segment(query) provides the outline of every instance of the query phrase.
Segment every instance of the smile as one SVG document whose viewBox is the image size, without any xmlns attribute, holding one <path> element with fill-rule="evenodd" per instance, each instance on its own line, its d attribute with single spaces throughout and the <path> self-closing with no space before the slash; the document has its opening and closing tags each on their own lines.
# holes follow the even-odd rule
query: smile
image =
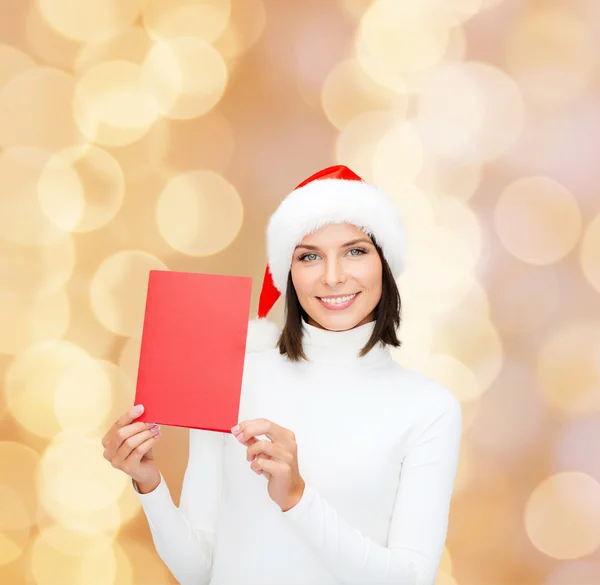
<svg viewBox="0 0 600 585">
<path fill-rule="evenodd" d="M 360 293 L 353 293 L 355 294 L 336 297 L 322 297 L 324 298 L 317 297 L 322 305 L 326 308 L 330 310 L 341 310 L 346 308 L 353 304 L 356 298 Z"/>
</svg>

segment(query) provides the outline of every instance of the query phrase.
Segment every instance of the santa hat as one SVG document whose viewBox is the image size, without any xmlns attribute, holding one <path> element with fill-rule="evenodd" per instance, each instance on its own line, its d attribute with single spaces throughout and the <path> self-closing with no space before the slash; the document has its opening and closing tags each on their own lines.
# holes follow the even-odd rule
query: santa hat
<svg viewBox="0 0 600 585">
<path fill-rule="evenodd" d="M 298 185 L 281 203 L 270 219 L 267 229 L 267 245 L 268 263 L 265 270 L 259 301 L 258 318 L 250 322 L 247 346 L 248 352 L 275 347 L 280 334 L 279 328 L 265 318 L 280 296 L 285 293 L 294 250 L 304 237 L 330 223 L 348 223 L 358 226 L 370 236 L 374 236 L 395 277 L 399 276 L 404 268 L 405 256 L 405 234 L 403 224 L 392 201 L 376 187 L 367 183 L 347 167 L 339 165 L 321 170 Z"/>
</svg>

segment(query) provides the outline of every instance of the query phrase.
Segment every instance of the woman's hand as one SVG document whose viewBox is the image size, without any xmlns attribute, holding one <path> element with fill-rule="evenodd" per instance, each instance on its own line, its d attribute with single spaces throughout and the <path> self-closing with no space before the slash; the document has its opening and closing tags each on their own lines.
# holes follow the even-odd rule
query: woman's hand
<svg viewBox="0 0 600 585">
<path fill-rule="evenodd" d="M 132 407 L 117 420 L 102 438 L 102 444 L 104 448 L 104 458 L 108 460 L 114 468 L 121 470 L 132 478 L 136 483 L 141 493 L 146 493 L 153 490 L 160 482 L 160 474 L 153 457 L 152 448 L 160 438 L 161 434 L 158 425 L 142 422 L 132 422 L 143 413 L 143 408 Z"/>
<path fill-rule="evenodd" d="M 247 446 L 247 460 L 252 462 L 250 468 L 258 474 L 263 474 L 268 481 L 268 492 L 270 497 L 284 512 L 295 506 L 300 500 L 304 492 L 305 483 L 299 473 L 297 455 L 297 443 L 293 432 L 266 419 L 256 419 L 242 422 L 231 429 L 238 441 Z M 265 435 L 270 440 L 258 440 L 255 436 Z"/>
</svg>

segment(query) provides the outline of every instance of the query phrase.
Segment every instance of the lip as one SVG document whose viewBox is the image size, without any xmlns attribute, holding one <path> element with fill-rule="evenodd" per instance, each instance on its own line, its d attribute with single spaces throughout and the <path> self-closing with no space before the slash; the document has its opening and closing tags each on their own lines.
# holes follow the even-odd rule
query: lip
<svg viewBox="0 0 600 585">
<path fill-rule="evenodd" d="M 349 307 L 354 303 L 361 293 L 359 291 L 353 298 L 346 302 L 339 304 L 335 304 L 329 303 L 322 301 L 320 297 L 316 297 L 321 305 L 328 310 L 335 311 L 343 310 Z M 346 295 L 337 295 L 328 298 L 338 298 L 341 296 L 348 296 Z"/>
</svg>

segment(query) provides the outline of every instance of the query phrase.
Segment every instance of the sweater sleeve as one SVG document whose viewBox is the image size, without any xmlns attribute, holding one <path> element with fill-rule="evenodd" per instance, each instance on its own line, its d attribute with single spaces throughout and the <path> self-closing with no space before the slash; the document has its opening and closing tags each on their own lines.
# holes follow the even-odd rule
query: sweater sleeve
<svg viewBox="0 0 600 585">
<path fill-rule="evenodd" d="M 414 439 L 404 459 L 391 522 L 387 546 L 378 544 L 342 519 L 324 496 L 307 483 L 299 504 L 282 514 L 342 585 L 434 585 L 446 538 L 450 505 L 458 463 L 462 425 L 462 413 L 459 401 L 452 397 L 444 411 L 429 419 Z"/>
<path fill-rule="evenodd" d="M 174 576 L 181 585 L 208 585 L 211 575 L 219 505 L 222 491 L 222 460 L 224 437 L 222 433 L 210 431 L 190 429 L 190 441 L 188 465 L 184 476 L 179 507 L 175 506 L 168 487 L 161 473 L 161 483 L 151 492 L 142 495 L 138 490 L 136 484 L 132 482 L 146 516 L 157 553 Z"/>
</svg>

